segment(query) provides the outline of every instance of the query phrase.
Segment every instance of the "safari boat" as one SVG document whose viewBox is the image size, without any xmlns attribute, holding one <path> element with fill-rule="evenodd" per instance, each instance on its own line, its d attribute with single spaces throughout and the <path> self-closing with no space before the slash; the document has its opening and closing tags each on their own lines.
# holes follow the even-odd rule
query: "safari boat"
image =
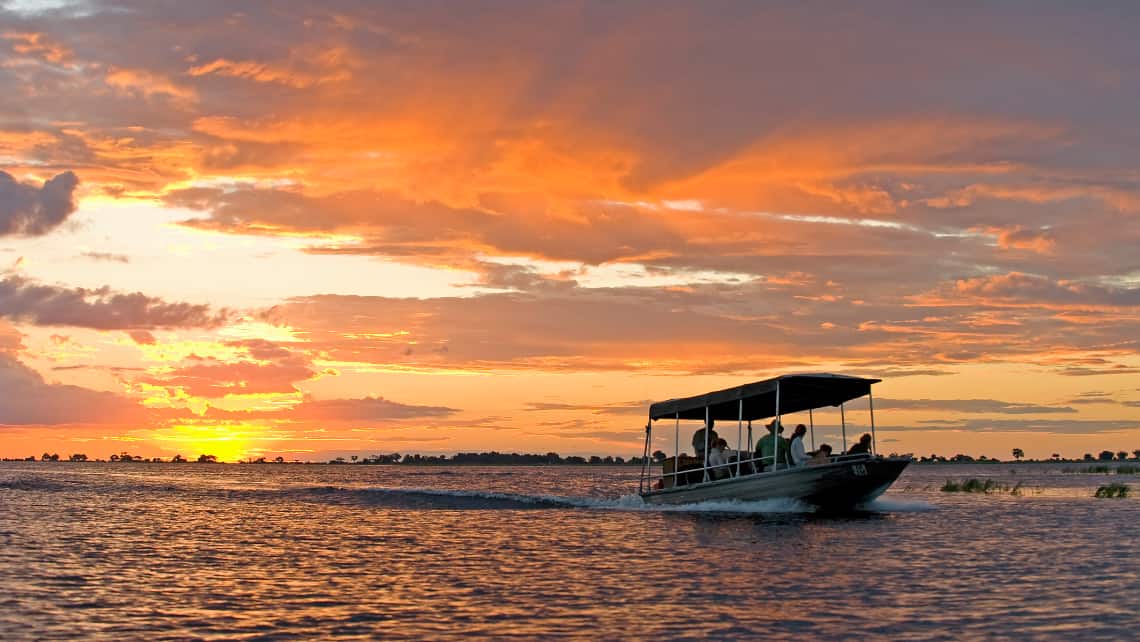
<svg viewBox="0 0 1140 642">
<path fill-rule="evenodd" d="M 639 492 L 645 502 L 655 504 L 681 504 L 722 500 L 754 501 L 787 497 L 827 509 L 848 509 L 877 498 L 895 481 L 910 462 L 909 457 L 883 457 L 875 450 L 874 406 L 870 387 L 881 380 L 834 374 L 799 374 L 787 375 L 704 394 L 650 404 Z M 752 422 L 773 418 L 769 426 L 781 425 L 780 416 L 807 411 L 814 449 L 814 410 L 838 407 L 845 451 L 847 447 L 845 403 L 867 396 L 871 441 L 869 452 L 848 455 L 835 452 L 835 456 L 818 456 L 809 464 L 796 466 L 776 460 L 782 454 L 778 445 L 770 456 L 754 455 Z M 707 453 L 703 460 L 681 454 L 681 421 L 702 421 L 706 425 L 732 434 L 731 425 L 735 424 L 735 440 L 725 437 L 729 443 L 736 442 L 735 455 L 729 463 L 710 467 Z M 674 424 L 674 455 L 663 460 L 660 478 L 650 465 L 654 422 L 671 419 Z M 705 454 L 711 431 L 705 431 Z"/>
</svg>

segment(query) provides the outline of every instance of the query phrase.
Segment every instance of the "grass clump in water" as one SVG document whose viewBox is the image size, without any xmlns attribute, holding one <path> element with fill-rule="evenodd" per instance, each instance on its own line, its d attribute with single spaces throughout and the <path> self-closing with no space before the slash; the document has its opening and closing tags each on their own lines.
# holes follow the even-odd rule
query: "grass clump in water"
<svg viewBox="0 0 1140 642">
<path fill-rule="evenodd" d="M 1108 485 L 1098 487 L 1094 494 L 1095 498 L 1126 498 L 1130 492 L 1130 488 L 1127 484 L 1113 483 Z"/>
<path fill-rule="evenodd" d="M 944 492 L 954 492 L 977 493 L 987 494 L 992 492 L 1017 490 L 1016 494 L 1020 494 L 1020 483 L 1013 489 L 1007 486 L 998 483 L 991 479 L 982 480 L 974 478 L 970 478 L 962 482 L 948 480 L 941 489 Z"/>
</svg>

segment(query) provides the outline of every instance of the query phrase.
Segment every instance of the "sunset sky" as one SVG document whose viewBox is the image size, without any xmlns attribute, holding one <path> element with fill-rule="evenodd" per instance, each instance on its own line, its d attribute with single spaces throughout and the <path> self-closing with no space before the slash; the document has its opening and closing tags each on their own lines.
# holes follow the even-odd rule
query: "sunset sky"
<svg viewBox="0 0 1140 642">
<path fill-rule="evenodd" d="M 1015 446 L 1033 457 L 1140 448 L 1140 14 L 1136 3 L 1009 2 L 997 4 L 750 2 L 309 2 L 0 0 L 0 457 L 84 454 L 320 460 L 357 453 L 492 451 L 640 455 L 648 404 L 786 373 L 835 372 L 884 378 L 874 389 L 880 451 L 1008 456 Z M 837 418 L 818 415 L 817 441 L 837 439 Z M 865 410 L 848 412 L 849 433 L 868 428 Z M 656 424 L 656 447 L 673 443 L 672 425 Z"/>
</svg>

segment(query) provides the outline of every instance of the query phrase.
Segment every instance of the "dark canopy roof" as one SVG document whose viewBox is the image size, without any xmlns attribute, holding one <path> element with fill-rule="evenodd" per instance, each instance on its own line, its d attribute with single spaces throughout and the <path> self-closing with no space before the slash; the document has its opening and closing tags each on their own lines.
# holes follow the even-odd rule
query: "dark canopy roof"
<svg viewBox="0 0 1140 642">
<path fill-rule="evenodd" d="M 704 421 L 707 405 L 709 414 L 714 420 L 737 420 L 740 415 L 739 401 L 743 400 L 743 419 L 748 421 L 776 416 L 776 391 L 778 382 L 780 391 L 779 408 L 780 415 L 810 409 L 832 406 L 869 394 L 871 385 L 881 380 L 833 374 L 801 374 L 783 376 L 695 396 L 658 402 L 650 405 L 650 419 L 675 418 Z"/>
</svg>

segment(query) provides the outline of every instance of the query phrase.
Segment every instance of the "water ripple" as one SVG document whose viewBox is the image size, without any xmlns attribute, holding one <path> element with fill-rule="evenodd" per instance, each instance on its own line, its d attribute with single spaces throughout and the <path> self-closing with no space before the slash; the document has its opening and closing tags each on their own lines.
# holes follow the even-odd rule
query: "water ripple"
<svg viewBox="0 0 1140 642">
<path fill-rule="evenodd" d="M 637 472 L 629 468 L 424 469 L 376 466 L 131 466 L 18 463 L 0 467 L 0 639 L 204 640 L 546 638 L 980 640 L 1130 639 L 1140 611 L 1140 543 L 1129 532 L 1140 516 L 1140 501 L 1092 499 L 1088 480 L 1017 468 L 1026 485 L 1060 491 L 1025 495 L 955 495 L 937 491 L 948 474 L 979 475 L 965 468 L 915 467 L 899 483 L 904 492 L 892 492 L 853 514 L 824 516 L 792 502 L 721 503 L 684 507 L 647 507 L 633 494 Z M 991 465 L 986 474 L 1010 474 Z"/>
</svg>

